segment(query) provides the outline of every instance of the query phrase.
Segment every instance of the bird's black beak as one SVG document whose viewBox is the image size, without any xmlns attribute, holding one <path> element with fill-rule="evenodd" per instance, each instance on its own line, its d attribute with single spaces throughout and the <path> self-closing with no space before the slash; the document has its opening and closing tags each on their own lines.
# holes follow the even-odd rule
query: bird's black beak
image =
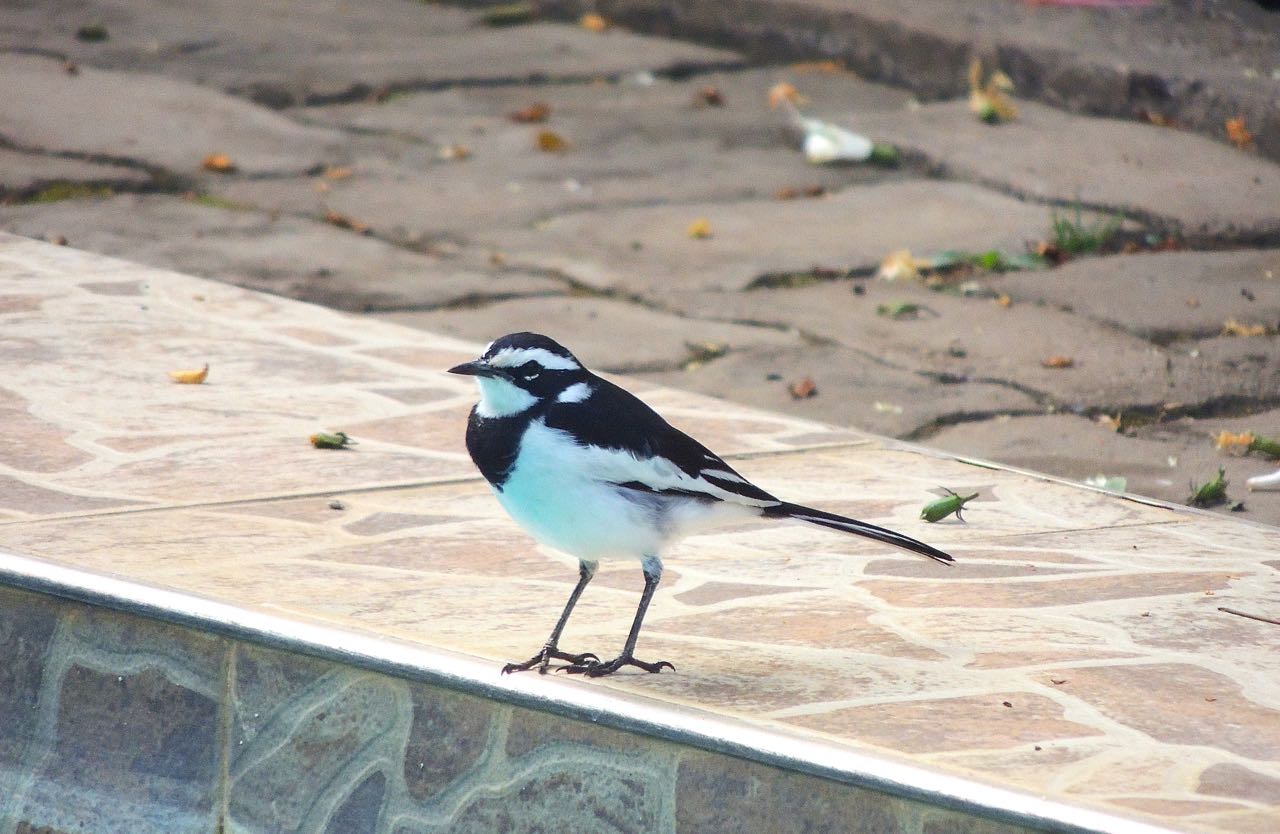
<svg viewBox="0 0 1280 834">
<path fill-rule="evenodd" d="M 482 360 L 474 360 L 474 361 L 463 363 L 448 369 L 449 373 L 482 377 L 498 377 L 503 375 L 500 370 L 489 365 Z"/>
</svg>

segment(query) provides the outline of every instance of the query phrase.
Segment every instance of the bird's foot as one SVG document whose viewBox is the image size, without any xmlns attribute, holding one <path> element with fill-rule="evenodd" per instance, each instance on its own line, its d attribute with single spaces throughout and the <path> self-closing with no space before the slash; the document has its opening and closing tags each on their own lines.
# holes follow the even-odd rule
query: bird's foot
<svg viewBox="0 0 1280 834">
<path fill-rule="evenodd" d="M 624 654 L 608 662 L 602 662 L 597 659 L 590 661 L 578 663 L 573 663 L 558 670 L 573 674 L 582 674 L 588 677 L 600 677 L 612 674 L 624 666 L 634 666 L 651 673 L 659 673 L 664 667 L 675 671 L 675 666 L 668 661 L 648 662 L 640 660 L 628 654 Z"/>
<path fill-rule="evenodd" d="M 599 662 L 598 656 L 590 652 L 578 654 L 573 654 L 560 650 L 554 646 L 548 645 L 532 657 L 521 663 L 506 663 L 500 672 L 504 675 L 524 671 L 537 667 L 540 674 L 546 674 L 552 660 L 563 660 L 574 666 L 581 666 Z"/>
</svg>

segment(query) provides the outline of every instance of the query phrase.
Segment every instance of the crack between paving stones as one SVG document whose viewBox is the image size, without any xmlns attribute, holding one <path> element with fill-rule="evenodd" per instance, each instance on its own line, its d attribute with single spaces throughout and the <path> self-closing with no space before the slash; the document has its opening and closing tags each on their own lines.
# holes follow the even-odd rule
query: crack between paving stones
<svg viewBox="0 0 1280 834">
<path fill-rule="evenodd" d="M 745 70 L 753 66 L 744 59 L 736 60 L 697 62 L 674 62 L 663 67 L 595 74 L 587 73 L 556 75 L 536 72 L 520 75 L 399 80 L 382 83 L 356 82 L 343 91 L 323 94 L 313 93 L 305 95 L 302 100 L 283 107 L 275 107 L 254 98 L 253 91 L 280 88 L 278 84 L 268 81 L 251 81 L 224 90 L 230 95 L 246 99 L 270 109 L 283 110 L 293 107 L 312 107 L 367 102 L 376 97 L 385 97 L 414 93 L 505 87 L 585 86 L 601 82 L 617 84 L 639 71 L 647 71 L 657 78 L 675 81 L 682 81 L 709 74 Z"/>
<path fill-rule="evenodd" d="M 45 185 L 57 182 L 63 182 L 91 186 L 103 183 L 118 191 L 130 193 L 169 193 L 178 194 L 196 189 L 194 180 L 153 163 L 131 157 L 94 152 L 67 150 L 54 150 L 21 144 L 0 133 L 0 148 L 31 156 L 79 161 L 102 165 L 110 165 L 143 172 L 150 180 L 144 183 L 106 179 L 83 180 L 55 179 L 45 181 Z M 39 191 L 42 185 L 24 189 L 0 189 L 0 196 L 8 197 L 30 191 Z"/>
</svg>

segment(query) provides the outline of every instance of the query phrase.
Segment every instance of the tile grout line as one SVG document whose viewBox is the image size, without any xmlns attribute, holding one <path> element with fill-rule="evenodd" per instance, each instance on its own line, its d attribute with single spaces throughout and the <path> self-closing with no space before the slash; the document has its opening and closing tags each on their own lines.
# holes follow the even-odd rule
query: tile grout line
<svg viewBox="0 0 1280 834">
<path fill-rule="evenodd" d="M 219 509 L 234 506 L 251 506 L 301 499 L 377 493 L 411 489 L 428 489 L 474 483 L 484 483 L 479 474 L 444 478 L 427 481 L 409 481 L 304 492 L 292 492 L 213 501 L 185 503 L 170 503 L 124 507 L 94 511 L 0 520 L 0 529 L 37 524 L 126 516 L 184 510 Z M 817 446 L 743 452 L 723 456 L 728 460 L 751 460 L 806 452 L 857 448 L 869 445 L 871 440 L 857 440 Z"/>
</svg>

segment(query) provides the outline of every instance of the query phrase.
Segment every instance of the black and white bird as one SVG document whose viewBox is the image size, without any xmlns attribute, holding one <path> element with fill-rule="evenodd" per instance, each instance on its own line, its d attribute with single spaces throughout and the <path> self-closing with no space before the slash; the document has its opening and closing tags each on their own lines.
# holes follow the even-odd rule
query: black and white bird
<svg viewBox="0 0 1280 834">
<path fill-rule="evenodd" d="M 543 335 L 521 331 L 493 341 L 479 359 L 448 369 L 452 373 L 474 376 L 481 396 L 471 412 L 466 434 L 467 450 L 503 507 L 536 541 L 579 559 L 579 580 L 543 648 L 526 662 L 506 664 L 504 674 L 536 668 L 544 674 L 553 660 L 567 661 L 564 671 L 602 677 L 628 665 L 656 673 L 672 663 L 640 661 L 633 655 L 643 619 L 662 575 L 661 552 L 675 540 L 708 526 L 747 518 L 793 519 L 875 539 L 949 564 L 952 556 L 908 536 L 850 518 L 783 501 L 747 481 L 720 457 L 670 424 L 634 395 L 589 371 L 563 346 Z M 635 618 L 621 654 L 606 662 L 593 653 L 574 654 L 559 649 L 558 641 L 574 607 L 603 558 L 635 558 L 641 562 L 645 583 Z"/>
</svg>

